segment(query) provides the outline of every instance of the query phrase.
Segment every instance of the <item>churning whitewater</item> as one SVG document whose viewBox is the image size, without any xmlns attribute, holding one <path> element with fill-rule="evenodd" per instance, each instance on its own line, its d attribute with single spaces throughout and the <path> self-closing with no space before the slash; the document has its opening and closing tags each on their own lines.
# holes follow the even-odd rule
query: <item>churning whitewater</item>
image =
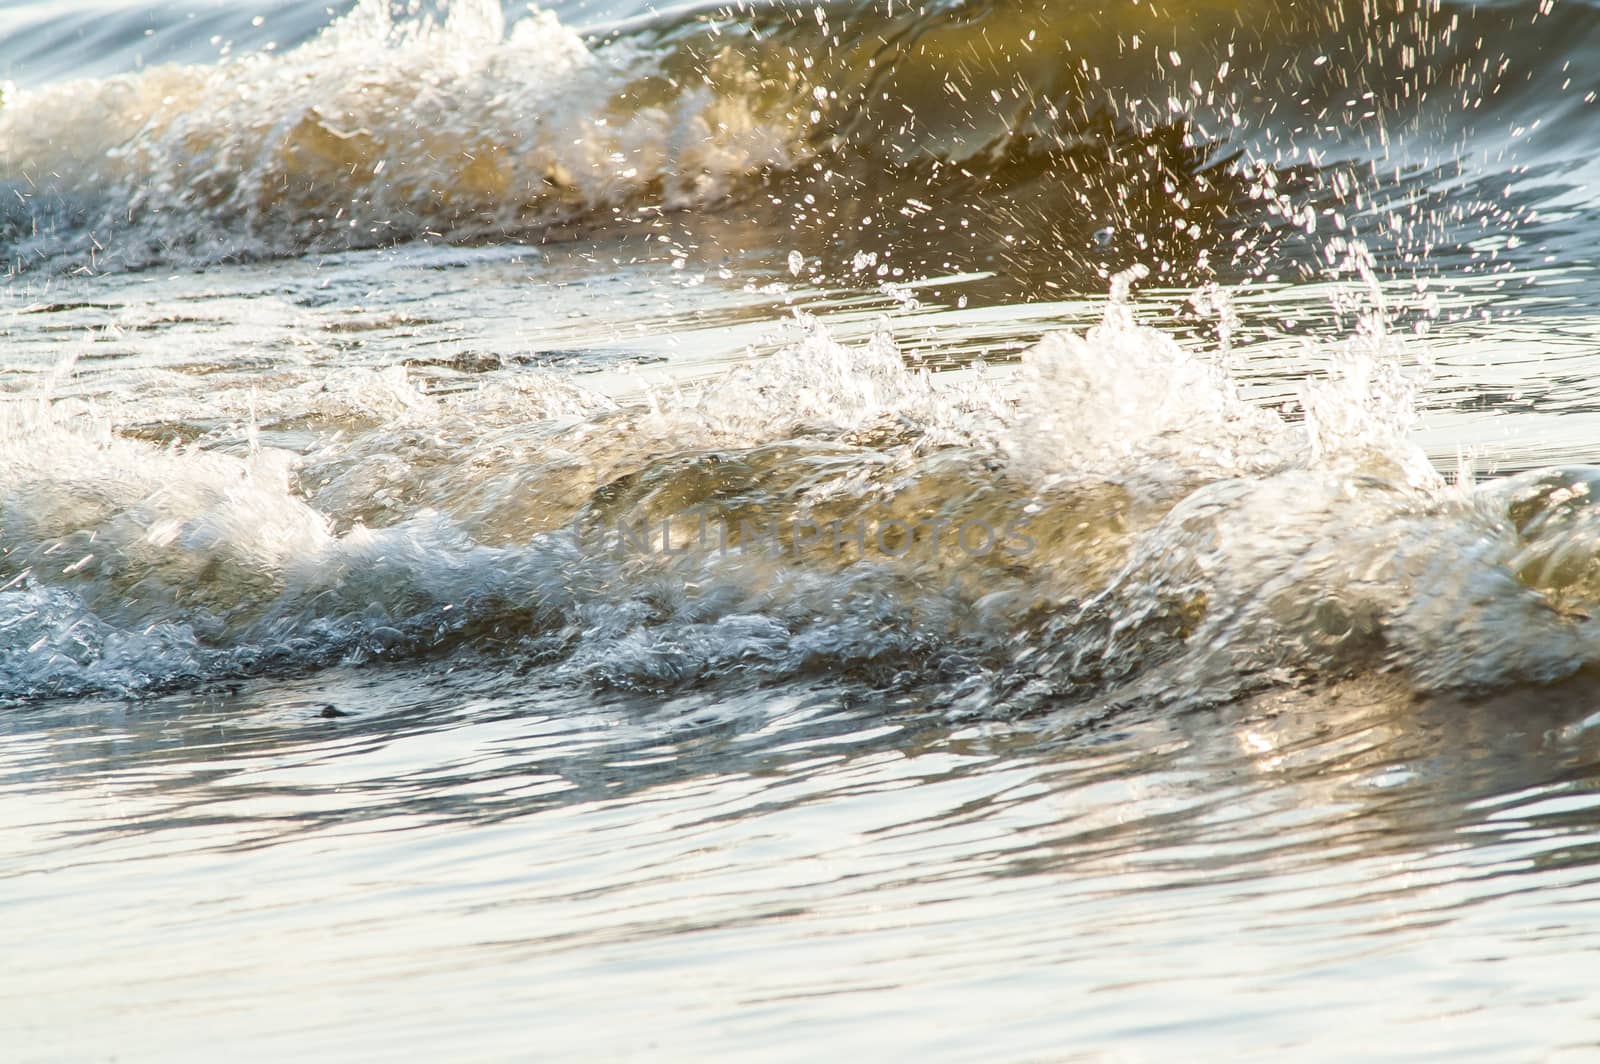
<svg viewBox="0 0 1600 1064">
<path fill-rule="evenodd" d="M 1166 46 L 1167 16 L 1135 7 L 1111 19 L 1018 3 L 928 8 L 744 6 L 574 31 L 549 12 L 473 2 L 401 18 L 383 0 L 366 0 L 301 43 L 31 87 L 8 86 L 0 116 L 0 220 L 16 276 L 42 278 L 41 297 L 12 308 L 14 323 L 78 306 L 49 299 L 50 277 L 430 242 L 610 240 L 669 251 L 677 279 L 737 278 L 726 240 L 745 240 L 746 268 L 783 253 L 796 279 L 873 284 L 914 311 L 906 283 L 933 270 L 970 269 L 1015 293 L 1090 282 L 1115 288 L 1101 324 L 945 375 L 897 348 L 890 324 L 870 339 L 837 343 L 819 321 L 749 366 L 618 395 L 587 388 L 573 372 L 488 359 L 465 388 L 432 389 L 403 365 L 309 373 L 274 386 L 219 391 L 184 373 L 144 373 L 136 397 L 85 402 L 60 394 L 76 355 L 30 377 L 3 413 L 0 698 L 141 693 L 218 678 L 468 652 L 575 681 L 655 691 L 823 673 L 921 693 L 949 710 L 997 716 L 1086 701 L 1216 702 L 1265 686 L 1387 670 L 1422 691 L 1552 681 L 1584 668 L 1594 654 L 1595 526 L 1589 467 L 1545 469 L 1477 486 L 1467 469 L 1444 478 L 1409 438 L 1430 360 L 1407 352 L 1374 271 L 1430 268 L 1433 241 L 1538 219 L 1528 203 L 1482 200 L 1434 148 L 1475 128 L 1450 94 L 1471 92 L 1514 121 L 1520 90 L 1466 46 L 1502 21 L 1524 49 L 1560 37 L 1568 16 L 1397 2 L 1393 10 L 1332 4 L 1301 18 L 1268 2 L 1201 54 Z M 1195 303 L 1219 317 L 1214 342 L 1184 345 L 1136 321 L 1133 281 L 1250 278 L 1296 257 L 1303 273 L 1355 262 L 1369 296 L 1344 337 L 1319 337 L 1298 395 L 1270 403 L 1242 395 L 1253 351 L 1231 340 L 1229 296 L 1212 281 Z M 964 60 L 972 26 L 1023 63 L 1014 73 Z M 1512 267 L 1520 241 L 1510 241 L 1464 270 Z"/>
<path fill-rule="evenodd" d="M 1413 412 L 1404 348 L 1373 319 L 1330 353 L 1331 371 L 1304 384 L 1295 421 L 1241 400 L 1228 369 L 1249 363 L 1250 350 L 1191 352 L 1135 321 L 1131 306 L 1114 300 L 1097 328 L 1045 336 L 1013 366 L 934 376 L 901 356 L 887 330 L 859 345 L 836 344 L 819 323 L 776 354 L 700 384 L 618 403 L 558 371 L 499 373 L 464 393 L 426 396 L 397 372 L 331 393 L 253 394 L 253 413 L 312 432 L 317 441 L 298 455 L 257 443 L 238 455 L 121 437 L 108 416 L 43 396 L 11 403 L 0 442 L 0 526 L 5 528 L 0 694 L 11 700 L 92 693 L 127 695 L 229 676 L 467 651 L 582 682 L 658 691 L 822 673 L 859 677 L 877 687 L 918 690 L 956 711 L 995 715 L 1090 700 L 1215 701 L 1268 685 L 1391 669 L 1420 691 L 1552 681 L 1583 667 L 1594 655 L 1600 513 L 1589 496 L 1600 469 L 1548 470 L 1477 486 L 1444 480 L 1406 438 Z"/>
<path fill-rule="evenodd" d="M 227 38 L 192 35 L 173 61 L 107 76 L 5 86 L 0 125 L 0 231 L 14 269 L 106 269 L 255 258 L 420 241 L 587 240 L 689 210 L 739 227 L 701 237 L 800 246 L 826 276 L 859 276 L 862 254 L 923 276 L 1001 263 L 1025 292 L 1070 290 L 1140 263 L 1172 282 L 1318 273 L 1329 236 L 1361 240 L 1384 260 L 1414 268 L 1440 257 L 1466 272 L 1484 265 L 1458 251 L 1540 218 L 1539 208 L 1515 190 L 1570 160 L 1593 100 L 1573 65 L 1597 32 L 1575 4 L 1462 5 L 1438 0 L 1300 5 L 1261 0 L 1237 7 L 1131 5 L 1108 13 L 1028 0 L 907 5 L 871 0 L 810 7 L 746 3 L 603 23 L 582 33 L 537 7 L 506 14 L 498 0 L 464 0 L 399 18 L 387 0 L 364 0 L 320 30 L 321 4 L 307 5 L 298 45 L 234 49 L 233 36 L 266 33 L 238 19 Z M 1498 62 L 1482 53 L 1485 40 L 1505 50 Z"/>
<path fill-rule="evenodd" d="M 409 241 L 572 240 L 584 232 L 645 244 L 674 211 L 747 218 L 754 246 L 785 247 L 795 275 L 862 277 L 912 306 L 896 284 L 929 266 L 963 269 L 982 240 L 1004 248 L 1008 275 L 1025 287 L 1131 262 L 1099 327 L 1043 337 L 1012 363 L 937 375 L 896 349 L 891 333 L 841 345 L 817 322 L 770 357 L 719 377 L 616 398 L 558 370 L 491 369 L 467 389 L 436 394 L 395 366 L 231 396 L 184 385 L 146 389 L 140 423 L 182 425 L 231 402 L 244 442 L 220 448 L 209 430 L 124 434 L 123 410 L 55 401 L 68 362 L 10 403 L 3 432 L 5 698 L 147 691 L 256 672 L 470 651 L 582 681 L 660 691 L 703 682 L 838 672 L 988 715 L 1101 698 L 1211 701 L 1314 677 L 1393 669 L 1420 690 L 1549 681 L 1581 669 L 1592 655 L 1589 471 L 1544 470 L 1480 486 L 1441 476 L 1407 437 L 1428 374 L 1397 337 L 1372 273 L 1468 220 L 1519 222 L 1528 208 L 1423 213 L 1442 160 L 1391 148 L 1392 136 L 1437 127 L 1468 133 L 1439 97 L 1464 85 L 1498 102 L 1508 75 L 1472 64 L 1457 40 L 1498 16 L 1431 5 L 1357 14 L 1334 5 L 1308 19 L 1229 32 L 1226 47 L 1187 58 L 1140 27 L 1003 5 L 986 10 L 983 28 L 1056 65 L 1012 80 L 948 57 L 961 10 L 751 8 L 576 33 L 551 13 L 476 2 L 406 18 L 367 0 L 298 46 L 8 91 L 0 118 L 0 172 L 14 269 L 51 273 L 289 255 Z M 1243 399 L 1235 382 L 1252 355 L 1221 326 L 1209 352 L 1137 325 L 1127 286 L 1143 277 L 1245 276 L 1309 238 L 1369 279 L 1370 305 L 1348 338 L 1320 340 L 1325 368 L 1281 405 Z M 1329 66 L 1328 37 L 1377 27 L 1388 41 Z M 1297 124 L 1257 93 L 1298 73 Z M 662 238 L 679 270 L 723 231 Z M 300 427 L 297 447 L 261 446 L 256 424 Z M 1529 47 L 1561 31 L 1542 11 L 1518 26 Z M 1337 107 L 1367 109 L 1339 131 L 1340 163 L 1325 147 Z M 1046 240 L 998 231 L 1045 221 Z M 1206 303 L 1227 319 L 1227 296 L 1213 285 Z M 971 197 L 982 189 L 989 209 L 974 227 Z"/>
</svg>

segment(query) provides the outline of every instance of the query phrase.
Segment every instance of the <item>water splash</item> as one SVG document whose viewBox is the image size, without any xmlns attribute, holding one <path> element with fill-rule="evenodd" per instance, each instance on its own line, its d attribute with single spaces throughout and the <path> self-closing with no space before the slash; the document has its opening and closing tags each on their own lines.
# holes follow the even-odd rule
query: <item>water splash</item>
<svg viewBox="0 0 1600 1064">
<path fill-rule="evenodd" d="M 811 319 L 784 350 L 708 382 L 622 403 L 588 395 L 563 373 L 522 371 L 475 391 L 421 395 L 396 368 L 342 394 L 365 413 L 340 419 L 300 453 L 244 445 L 237 456 L 190 446 L 159 447 L 120 435 L 109 418 L 71 401 L 12 403 L 0 436 L 0 516 L 7 643 L 0 688 L 9 699 L 92 690 L 129 692 L 278 668 L 461 651 L 545 667 L 570 682 L 660 688 L 820 670 L 871 685 L 944 691 L 953 710 L 1004 715 L 1079 700 L 1216 700 L 1259 686 L 1362 671 L 1394 671 L 1419 688 L 1482 687 L 1565 676 L 1591 659 L 1597 542 L 1582 470 L 1498 487 L 1447 486 L 1407 437 L 1416 391 L 1404 372 L 1405 350 L 1372 313 L 1356 335 L 1321 352 L 1331 371 L 1306 384 L 1303 422 L 1243 400 L 1228 367 L 1251 353 L 1188 348 L 1138 322 L 1137 306 L 1120 290 L 1096 328 L 1044 337 L 1013 368 L 937 376 L 906 360 L 886 328 L 858 347 L 840 344 Z M 290 415 L 318 397 L 262 391 L 261 407 Z"/>
</svg>

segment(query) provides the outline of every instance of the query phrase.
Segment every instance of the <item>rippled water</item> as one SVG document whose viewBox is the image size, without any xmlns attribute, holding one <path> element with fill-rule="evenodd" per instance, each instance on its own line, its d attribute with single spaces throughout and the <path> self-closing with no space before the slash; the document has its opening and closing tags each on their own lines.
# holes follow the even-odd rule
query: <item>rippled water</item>
<svg viewBox="0 0 1600 1064">
<path fill-rule="evenodd" d="M 44 1056 L 185 1054 L 220 1036 L 261 1058 L 299 1047 L 371 1057 L 430 1049 L 452 1056 L 747 1053 L 810 1058 L 822 1042 L 874 1052 L 1017 1058 L 1119 1048 L 1131 1055 L 1225 1055 L 1243 1046 L 1315 1056 L 1521 1058 L 1592 1043 L 1596 1013 L 1586 991 L 1596 952 L 1592 777 L 1597 735 L 1584 692 L 1426 705 L 1362 686 L 1273 699 L 1196 716 L 1081 729 L 1046 723 L 1020 731 L 938 724 L 912 704 L 859 704 L 824 684 L 772 694 L 648 701 L 566 693 L 489 668 L 358 670 L 146 701 L 21 710 L 7 718 L 6 863 L 38 871 L 8 880 L 8 926 L 27 930 L 4 977 L 10 1028 Z M 353 715 L 322 719 L 329 698 Z"/>
<path fill-rule="evenodd" d="M 1600 1044 L 1596 791 L 1600 584 L 1594 271 L 1595 8 L 1585 3 L 1094 6 L 1035 2 L 699 6 L 314 3 L 152 5 L 0 2 L 0 352 L 0 1044 L 20 1059 L 439 1055 L 813 1058 L 828 1053 L 972 1059 L 1589 1059 Z"/>
</svg>

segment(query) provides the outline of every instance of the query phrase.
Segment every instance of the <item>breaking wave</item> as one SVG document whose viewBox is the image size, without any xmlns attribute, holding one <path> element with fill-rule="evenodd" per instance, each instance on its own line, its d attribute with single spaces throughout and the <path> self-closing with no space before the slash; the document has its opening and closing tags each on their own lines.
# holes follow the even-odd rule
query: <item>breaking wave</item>
<svg viewBox="0 0 1600 1064">
<path fill-rule="evenodd" d="M 344 372 L 315 391 L 252 396 L 264 424 L 294 425 L 305 451 L 159 446 L 117 431 L 119 415 L 38 396 L 8 403 L 0 433 L 0 698 L 134 691 L 332 662 L 467 652 L 536 665 L 570 681 L 649 689 L 821 673 L 933 694 L 951 712 L 1012 713 L 1067 701 L 1228 699 L 1256 686 L 1383 670 L 1423 690 L 1557 680 L 1593 657 L 1597 529 L 1590 467 L 1541 470 L 1488 484 L 1442 478 L 1408 438 L 1420 376 L 1378 316 L 1313 355 L 1331 367 L 1284 410 L 1247 403 L 1236 384 L 1248 347 L 1199 353 L 1137 323 L 1126 297 L 1133 262 L 1170 282 L 1259 275 L 1289 263 L 1317 275 L 1354 248 L 1376 248 L 1368 263 L 1513 263 L 1542 202 L 1526 160 L 1553 167 L 1595 97 L 1564 60 L 1593 35 L 1580 5 L 1393 3 L 1098 9 L 1048 3 L 768 5 L 683 11 L 577 32 L 548 12 L 462 2 L 426 17 L 367 0 L 294 47 L 6 90 L 0 113 L 0 232 L 13 268 L 150 266 L 389 244 L 645 232 L 682 211 L 704 242 L 787 255 L 792 269 L 895 277 L 970 266 L 1078 290 L 1119 277 L 1104 323 L 1084 335 L 1050 334 L 1011 366 L 932 374 L 884 336 L 842 347 L 819 324 L 782 352 L 710 384 L 619 405 L 549 370 L 490 369 L 475 392 L 424 395 L 400 369 Z"/>
<path fill-rule="evenodd" d="M 14 699 L 92 692 L 131 693 L 221 677 L 345 662 L 474 652 L 568 680 L 650 690 L 821 673 L 884 689 L 918 689 L 952 712 L 1010 715 L 1044 705 L 1112 700 L 1206 702 L 1263 686 L 1382 671 L 1427 690 L 1554 680 L 1587 666 L 1599 645 L 1591 612 L 1600 592 L 1600 469 L 1550 469 L 1481 485 L 1441 477 L 1406 439 L 1418 371 L 1375 320 L 1326 353 L 1332 370 L 1303 386 L 1295 415 L 1244 402 L 1233 381 L 1250 350 L 1195 352 L 1136 322 L 1130 305 L 1114 299 L 1098 328 L 1046 336 L 1013 367 L 934 375 L 904 358 L 886 331 L 858 347 L 838 344 L 815 322 L 785 350 L 697 387 L 621 404 L 586 392 L 557 371 L 502 373 L 479 391 L 433 396 L 410 391 L 401 370 L 344 389 L 338 409 L 310 410 L 299 396 L 261 395 L 264 425 L 291 419 L 323 440 L 299 455 L 258 446 L 235 455 L 118 436 L 104 414 L 38 398 L 10 403 L 0 435 L 1 696 Z"/>
<path fill-rule="evenodd" d="M 1360 239 L 1406 263 L 1472 253 L 1473 242 L 1538 220 L 1538 203 L 1572 191 L 1556 166 L 1592 123 L 1593 92 L 1573 66 L 1596 31 L 1583 3 L 1459 5 L 1440 0 L 1165 8 L 1135 4 L 1116 9 L 1014 0 L 910 6 L 869 2 L 707 8 L 575 31 L 544 10 L 504 12 L 495 0 L 458 1 L 435 15 L 394 16 L 386 0 L 367 0 L 301 45 L 6 90 L 0 121 L 0 235 L 14 269 L 42 263 L 94 268 L 277 255 L 420 240 L 555 239 L 612 227 L 649 227 L 670 211 L 723 212 L 759 229 L 771 249 L 801 244 L 839 269 L 863 248 L 890 255 L 909 273 L 996 267 L 1082 289 L 1138 261 L 1176 279 L 1319 270 L 1326 235 Z"/>
</svg>

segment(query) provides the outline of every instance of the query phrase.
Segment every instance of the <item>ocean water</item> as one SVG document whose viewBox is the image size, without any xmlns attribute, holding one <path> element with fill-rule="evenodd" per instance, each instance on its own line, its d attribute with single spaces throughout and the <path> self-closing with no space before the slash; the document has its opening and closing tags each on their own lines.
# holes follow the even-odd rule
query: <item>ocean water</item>
<svg viewBox="0 0 1600 1064">
<path fill-rule="evenodd" d="M 698 1058 L 1591 1060 L 1600 1054 L 1600 386 L 1599 8 L 1581 0 L 1240 2 L 594 3 L 11 0 L 0 12 L 0 1056 L 13 1060 Z"/>
</svg>

